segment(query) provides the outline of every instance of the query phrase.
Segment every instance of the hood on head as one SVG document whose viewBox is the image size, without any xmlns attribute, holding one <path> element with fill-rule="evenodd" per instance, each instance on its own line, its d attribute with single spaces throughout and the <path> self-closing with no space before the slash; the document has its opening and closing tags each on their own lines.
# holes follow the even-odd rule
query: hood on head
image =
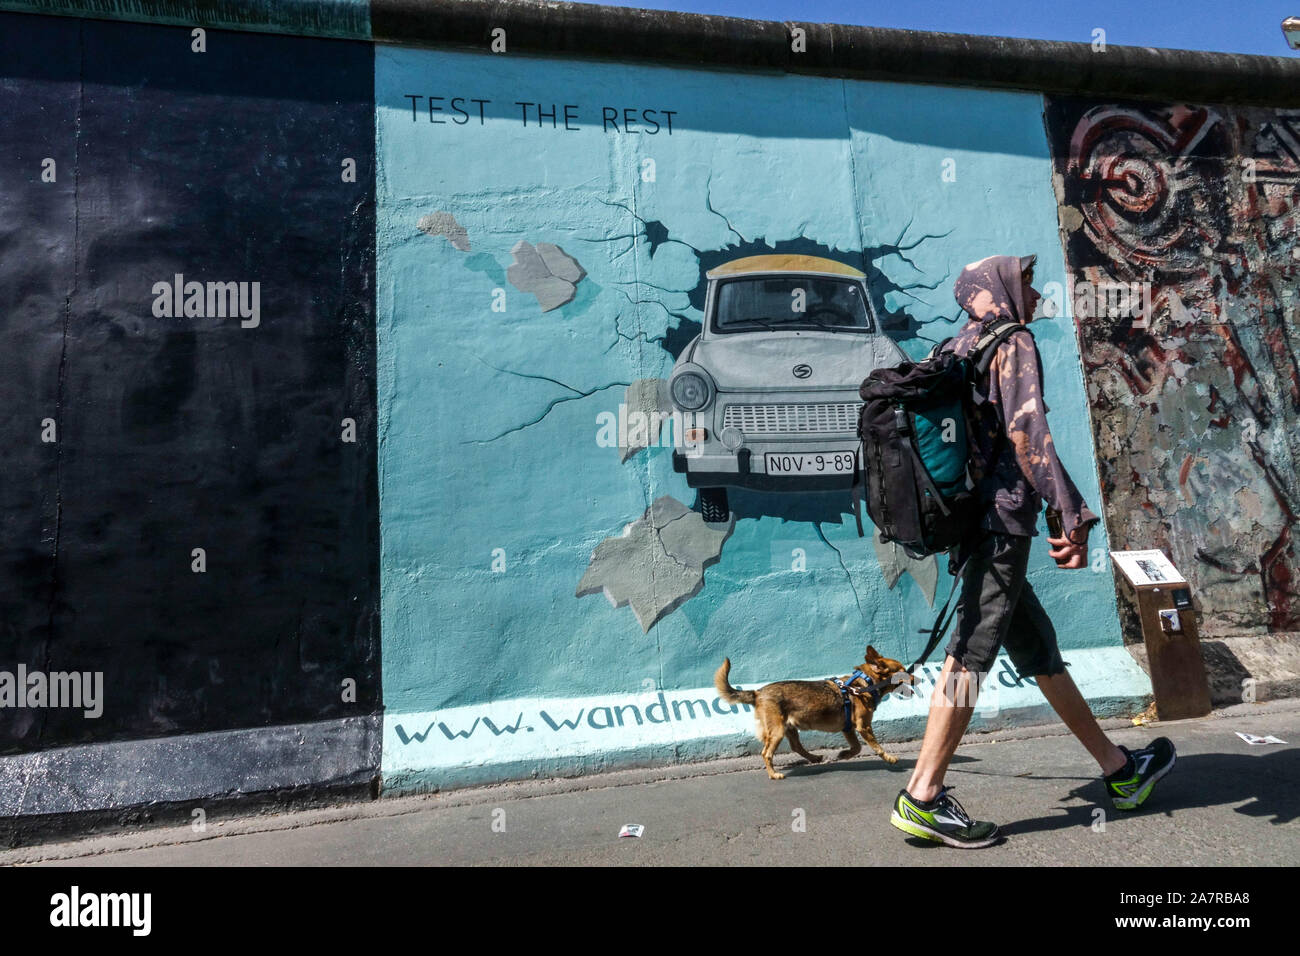
<svg viewBox="0 0 1300 956">
<path fill-rule="evenodd" d="M 1008 256 L 992 256 L 966 265 L 954 284 L 954 297 L 961 308 L 976 321 L 1009 320 L 1018 322 L 1031 320 L 1024 301 L 1021 277 L 1023 272 L 1036 262 L 1036 254 L 1024 257 Z"/>
</svg>

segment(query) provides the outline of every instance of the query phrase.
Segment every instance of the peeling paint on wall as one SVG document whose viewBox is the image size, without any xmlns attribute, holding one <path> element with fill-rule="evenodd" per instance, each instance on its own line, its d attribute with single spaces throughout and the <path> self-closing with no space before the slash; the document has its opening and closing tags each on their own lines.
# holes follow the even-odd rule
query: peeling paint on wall
<svg viewBox="0 0 1300 956">
<path fill-rule="evenodd" d="M 430 236 L 446 238 L 455 249 L 465 252 L 471 251 L 471 244 L 466 230 L 456 219 L 454 215 L 444 212 L 437 212 L 420 218 L 416 228 Z"/>
<path fill-rule="evenodd" d="M 1300 183 L 1300 111 L 1116 104 L 1049 97 L 1045 118 L 1053 147 L 1060 225 L 1075 287 L 1141 283 L 1149 293 L 1150 312 L 1073 308 L 1086 373 L 1105 504 L 1114 548 L 1163 548 L 1194 585 L 1204 617 L 1203 636 L 1300 629 L 1300 574 L 1295 540 L 1300 501 L 1300 374 L 1297 364 L 1297 280 L 1300 276 L 1300 221 L 1297 217 L 1297 187 Z"/>
<path fill-rule="evenodd" d="M 549 312 L 572 301 L 576 295 L 577 285 L 587 273 L 578 262 L 554 244 L 541 242 L 535 246 L 521 239 L 512 249 L 513 262 L 507 269 L 507 278 L 515 288 L 535 296 L 543 312 Z"/>
<path fill-rule="evenodd" d="M 631 606 L 643 631 L 647 632 L 663 616 L 697 593 L 703 587 L 705 569 L 716 562 L 735 522 L 721 528 L 705 523 L 701 515 L 670 496 L 663 496 L 655 501 L 642 517 L 626 527 L 621 535 L 605 539 L 593 552 L 590 564 L 576 591 L 577 597 L 603 592 L 613 607 Z"/>
</svg>

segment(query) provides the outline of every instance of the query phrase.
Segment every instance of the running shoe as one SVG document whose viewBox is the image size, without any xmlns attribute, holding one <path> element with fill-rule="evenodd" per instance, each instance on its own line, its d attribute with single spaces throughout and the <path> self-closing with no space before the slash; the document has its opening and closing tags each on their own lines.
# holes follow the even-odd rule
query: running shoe
<svg viewBox="0 0 1300 956">
<path fill-rule="evenodd" d="M 904 789 L 898 794 L 891 818 L 893 826 L 911 835 L 961 848 L 977 848 L 987 846 L 997 841 L 999 834 L 998 826 L 992 822 L 972 820 L 957 801 L 948 794 L 952 787 L 943 787 L 935 800 L 928 802 L 918 801 Z"/>
<path fill-rule="evenodd" d="M 1128 761 L 1125 767 L 1104 778 L 1107 790 L 1116 809 L 1124 810 L 1136 809 L 1147 799 L 1156 783 L 1172 769 L 1176 761 L 1176 751 L 1171 741 L 1163 737 L 1157 739 L 1145 748 L 1131 752 L 1121 745 L 1120 749 L 1127 755 Z"/>
</svg>

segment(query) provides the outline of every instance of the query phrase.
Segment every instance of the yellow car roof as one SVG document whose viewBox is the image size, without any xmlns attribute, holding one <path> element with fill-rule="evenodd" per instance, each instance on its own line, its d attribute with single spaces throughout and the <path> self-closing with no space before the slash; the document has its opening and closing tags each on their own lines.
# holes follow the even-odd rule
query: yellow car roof
<svg viewBox="0 0 1300 956">
<path fill-rule="evenodd" d="M 746 257 L 727 262 L 709 271 L 706 275 L 708 279 L 754 273 L 788 272 L 805 273 L 824 273 L 863 278 L 865 273 L 855 268 L 827 258 L 806 255 L 784 254 L 771 254 Z"/>
</svg>

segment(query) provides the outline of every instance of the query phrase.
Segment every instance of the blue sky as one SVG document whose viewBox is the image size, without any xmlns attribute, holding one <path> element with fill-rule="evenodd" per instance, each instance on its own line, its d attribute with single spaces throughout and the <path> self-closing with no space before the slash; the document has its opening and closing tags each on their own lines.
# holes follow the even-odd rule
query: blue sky
<svg viewBox="0 0 1300 956">
<path fill-rule="evenodd" d="M 640 0 L 636 2 L 602 1 L 608 4 L 782 21 L 831 22 L 895 28 L 1089 42 L 1096 28 L 1105 29 L 1107 43 L 1300 57 L 1286 45 L 1280 26 L 1287 16 L 1300 16 L 1300 0 L 1106 0 L 1069 4 L 1028 0 L 895 0 L 891 2 L 855 2 L 851 0 Z"/>
</svg>

